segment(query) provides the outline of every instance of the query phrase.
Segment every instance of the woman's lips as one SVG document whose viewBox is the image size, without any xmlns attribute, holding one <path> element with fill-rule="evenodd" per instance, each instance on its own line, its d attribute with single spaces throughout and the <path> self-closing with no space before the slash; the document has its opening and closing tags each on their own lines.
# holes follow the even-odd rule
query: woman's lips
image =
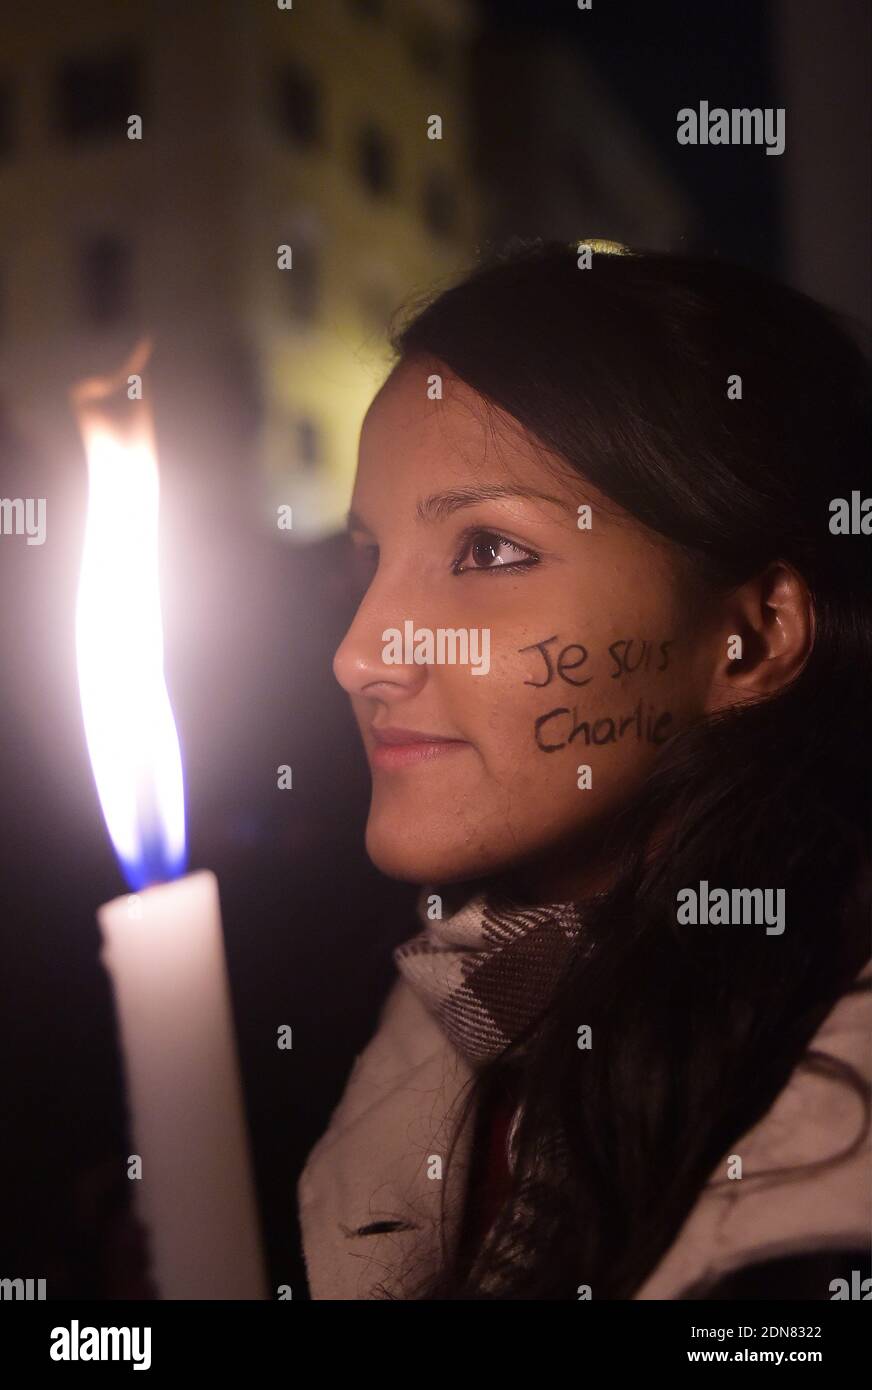
<svg viewBox="0 0 872 1390">
<path fill-rule="evenodd" d="M 371 755 L 371 764 L 374 768 L 389 769 L 435 759 L 450 752 L 469 747 L 469 742 L 407 729 L 392 727 L 378 728 L 372 727 L 371 732 L 375 742 Z"/>
</svg>

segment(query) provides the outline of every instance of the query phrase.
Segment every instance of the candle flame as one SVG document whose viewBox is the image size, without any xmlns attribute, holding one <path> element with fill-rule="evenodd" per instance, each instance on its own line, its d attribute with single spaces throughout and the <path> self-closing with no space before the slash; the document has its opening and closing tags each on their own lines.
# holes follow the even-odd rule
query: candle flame
<svg viewBox="0 0 872 1390">
<path fill-rule="evenodd" d="M 180 749 L 163 671 L 163 641 L 158 572 L 158 524 L 159 482 L 151 412 L 128 378 L 140 377 L 152 347 L 145 339 L 117 375 L 80 382 L 70 394 L 87 457 L 89 481 L 88 507 L 76 612 L 76 651 L 81 704 L 88 748 L 104 818 L 129 886 L 135 890 L 182 874 L 185 864 L 184 790 Z"/>
</svg>

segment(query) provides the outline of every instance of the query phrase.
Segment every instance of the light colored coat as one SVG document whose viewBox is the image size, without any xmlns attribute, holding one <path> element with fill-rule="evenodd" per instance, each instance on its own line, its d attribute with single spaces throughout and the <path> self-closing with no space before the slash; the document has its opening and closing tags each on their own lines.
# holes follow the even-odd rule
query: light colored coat
<svg viewBox="0 0 872 1390">
<path fill-rule="evenodd" d="M 385 1002 L 374 1037 L 357 1059 L 327 1130 L 311 1151 L 298 1185 L 301 1231 L 311 1295 L 315 1299 L 357 1300 L 379 1297 L 382 1280 L 395 1297 L 402 1297 L 409 1281 L 434 1273 L 440 1257 L 440 1234 L 450 1249 L 457 1235 L 467 1177 L 473 1129 L 471 1113 L 459 1134 L 454 1156 L 441 1181 L 434 1158 L 444 1157 L 473 1073 L 408 984 L 398 978 Z M 725 1182 L 728 1154 L 700 1196 L 675 1241 L 634 1297 L 641 1299 L 673 1299 L 700 1280 L 721 1276 L 751 1262 L 827 1247 L 869 1247 L 872 1236 L 872 1142 L 868 1133 L 852 1158 L 802 1176 L 758 1185 L 746 1176 L 762 1168 L 791 1167 L 831 1156 L 849 1145 L 864 1125 L 862 1100 L 842 1084 L 797 1068 L 763 1119 L 732 1147 L 742 1160 L 745 1178 Z M 851 1063 L 867 1082 L 872 1082 L 872 996 L 868 992 L 842 996 L 809 1045 Z M 359 1232 L 377 1221 L 397 1223 L 400 1229 L 368 1234 Z M 860 974 L 872 977 L 872 960 Z M 445 1220 L 440 1219 L 444 1186 Z"/>
</svg>

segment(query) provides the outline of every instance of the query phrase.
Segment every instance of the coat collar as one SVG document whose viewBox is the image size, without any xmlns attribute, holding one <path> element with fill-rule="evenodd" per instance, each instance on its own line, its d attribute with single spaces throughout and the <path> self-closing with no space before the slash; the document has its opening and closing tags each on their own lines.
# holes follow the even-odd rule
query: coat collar
<svg viewBox="0 0 872 1390">
<path fill-rule="evenodd" d="M 430 1277 L 439 1266 L 443 1238 L 447 1246 L 456 1238 L 466 1183 L 474 1120 L 471 1111 L 463 1124 L 463 1107 L 474 1075 L 469 1065 L 451 1045 L 406 980 L 396 981 L 384 1006 L 375 1036 L 356 1060 L 341 1101 L 333 1113 L 327 1131 L 311 1151 L 297 1189 L 304 1252 L 311 1295 L 314 1299 L 368 1299 L 386 1293 L 405 1298 L 411 1285 Z M 450 1164 L 447 1151 L 457 1125 L 457 1136 Z"/>
<path fill-rule="evenodd" d="M 411 1297 L 418 1282 L 435 1274 L 442 1252 L 456 1241 L 468 1173 L 474 1116 L 463 1108 L 474 1074 L 404 979 L 398 979 L 388 997 L 374 1037 L 355 1062 L 344 1093 L 326 1132 L 310 1153 L 297 1189 L 303 1244 L 311 1295 L 314 1299 L 358 1300 L 384 1296 Z M 847 1148 L 863 1126 L 862 1102 L 836 1080 L 799 1065 L 765 1117 L 733 1147 L 742 1164 L 742 1179 L 725 1181 L 727 1156 L 703 1190 L 676 1240 L 635 1297 L 642 1299 L 674 1299 L 693 1284 L 753 1261 L 835 1243 L 865 1246 L 872 1218 L 869 1179 L 872 1150 L 869 1133 L 847 1160 L 783 1180 L 756 1181 L 767 1170 L 814 1163 Z M 872 996 L 867 992 L 843 994 L 816 1034 L 809 1048 L 846 1061 L 872 1082 L 869 1040 L 872 1029 Z M 460 1125 L 452 1162 L 448 1164 L 448 1148 L 455 1124 Z M 872 979 L 872 961 L 859 978 Z"/>
<path fill-rule="evenodd" d="M 848 1064 L 868 1085 L 872 1080 L 872 992 L 872 964 L 869 960 L 857 976 L 868 988 L 843 994 L 818 1029 L 805 1052 L 823 1060 L 821 1065 L 798 1064 L 768 1112 L 725 1155 L 699 1196 L 676 1240 L 634 1296 L 642 1300 L 673 1299 L 692 1287 L 705 1286 L 747 1264 L 828 1248 L 868 1248 L 872 1219 L 872 1142 L 865 1100 L 830 1072 L 829 1058 Z"/>
</svg>

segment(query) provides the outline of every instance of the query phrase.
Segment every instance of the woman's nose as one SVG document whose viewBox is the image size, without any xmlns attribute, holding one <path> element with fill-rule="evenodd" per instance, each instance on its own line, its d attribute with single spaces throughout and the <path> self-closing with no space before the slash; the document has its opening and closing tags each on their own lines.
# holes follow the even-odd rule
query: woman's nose
<svg viewBox="0 0 872 1390">
<path fill-rule="evenodd" d="M 349 695 L 387 699 L 407 697 L 421 688 L 427 677 L 427 666 L 411 662 L 399 664 L 384 658 L 392 656 L 397 644 L 390 642 L 391 629 L 404 633 L 404 623 L 409 619 L 408 604 L 403 605 L 371 602 L 368 595 L 361 604 L 346 634 L 335 653 L 333 661 L 333 671 L 338 682 Z"/>
</svg>

